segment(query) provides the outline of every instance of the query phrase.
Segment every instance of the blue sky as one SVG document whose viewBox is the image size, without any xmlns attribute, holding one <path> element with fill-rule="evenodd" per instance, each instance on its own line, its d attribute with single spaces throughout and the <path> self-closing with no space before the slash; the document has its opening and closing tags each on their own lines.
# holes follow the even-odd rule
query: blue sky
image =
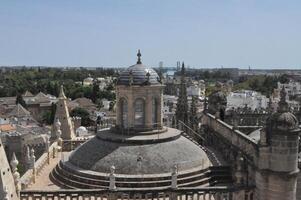
<svg viewBox="0 0 301 200">
<path fill-rule="evenodd" d="M 177 61 L 183 61 L 192 67 L 238 67 L 247 68 L 250 64 L 251 68 L 294 68 L 301 69 L 301 1 L 295 0 L 178 0 L 53 0 L 49 1 L 27 0 L 0 0 L 0 65 L 33 65 L 64 66 L 128 66 L 136 62 L 136 49 L 141 48 L 143 63 L 152 66 L 158 66 L 158 61 L 163 61 L 165 66 L 174 66 Z"/>
</svg>

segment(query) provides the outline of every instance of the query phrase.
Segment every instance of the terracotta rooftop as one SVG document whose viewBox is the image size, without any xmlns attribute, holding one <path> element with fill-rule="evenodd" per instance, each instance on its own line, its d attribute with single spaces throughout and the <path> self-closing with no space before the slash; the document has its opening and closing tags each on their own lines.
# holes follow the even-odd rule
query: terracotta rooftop
<svg viewBox="0 0 301 200">
<path fill-rule="evenodd" d="M 8 132 L 16 130 L 16 129 L 13 125 L 9 124 L 0 124 L 0 131 L 3 132 Z"/>
</svg>

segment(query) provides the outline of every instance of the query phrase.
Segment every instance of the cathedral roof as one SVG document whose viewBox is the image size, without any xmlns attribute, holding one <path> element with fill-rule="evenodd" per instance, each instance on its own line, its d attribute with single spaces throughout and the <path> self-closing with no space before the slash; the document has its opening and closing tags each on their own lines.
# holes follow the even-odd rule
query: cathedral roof
<svg viewBox="0 0 301 200">
<path fill-rule="evenodd" d="M 148 84 L 152 85 L 157 84 L 161 84 L 159 78 L 158 74 L 151 68 L 146 66 L 142 64 L 141 60 L 140 56 L 141 58 L 140 50 L 137 55 L 138 56 L 138 60 L 136 64 L 129 67 L 121 73 L 118 80 L 117 85 L 141 85 Z"/>
<path fill-rule="evenodd" d="M 104 139 L 97 136 L 85 143 L 71 154 L 69 158 L 70 163 L 83 169 L 97 172 L 108 173 L 113 164 L 116 168 L 116 173 L 121 174 L 133 175 L 146 174 L 154 174 L 169 173 L 174 165 L 178 164 L 181 170 L 188 170 L 202 166 L 202 162 L 206 163 L 210 162 L 206 154 L 202 149 L 186 138 L 182 136 L 178 136 L 174 139 L 170 139 L 169 141 L 160 142 L 149 144 L 143 144 L 144 142 L 140 142 L 141 144 L 137 144 L 132 141 L 124 142 L 116 141 L 111 138 Z M 180 132 L 180 131 L 170 128 L 167 131 Z M 165 137 L 163 135 L 159 137 Z"/>
</svg>

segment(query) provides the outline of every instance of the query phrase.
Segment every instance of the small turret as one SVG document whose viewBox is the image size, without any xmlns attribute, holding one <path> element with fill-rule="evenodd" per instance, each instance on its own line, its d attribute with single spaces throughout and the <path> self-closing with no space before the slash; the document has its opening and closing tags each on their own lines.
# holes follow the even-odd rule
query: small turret
<svg viewBox="0 0 301 200">
<path fill-rule="evenodd" d="M 297 176 L 299 171 L 298 166 L 298 160 L 299 138 L 300 131 L 297 118 L 293 114 L 289 112 L 289 108 L 285 99 L 286 95 L 284 88 L 281 89 L 281 98 L 279 102 L 277 112 L 272 114 L 268 119 L 265 128 L 261 132 L 258 165 L 259 170 L 256 173 L 256 191 L 257 199 L 264 200 L 273 200 L 277 199 L 286 200 L 296 200 L 296 190 Z"/>
</svg>

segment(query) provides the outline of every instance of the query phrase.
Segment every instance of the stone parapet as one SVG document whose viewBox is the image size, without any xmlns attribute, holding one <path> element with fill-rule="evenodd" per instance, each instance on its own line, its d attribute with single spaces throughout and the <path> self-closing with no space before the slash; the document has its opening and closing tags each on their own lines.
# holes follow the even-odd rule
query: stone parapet
<svg viewBox="0 0 301 200">
<path fill-rule="evenodd" d="M 245 200 L 253 200 L 253 191 L 254 187 L 248 187 L 244 186 L 232 187 L 220 186 L 222 187 L 212 187 L 196 188 L 160 189 L 149 190 L 145 189 L 129 189 L 109 190 L 107 189 L 103 190 L 99 189 L 75 190 L 44 191 L 21 191 L 21 200 L 48 199 L 46 200 L 65 199 L 69 199 L 78 200 L 86 198 L 93 199 L 103 199 L 112 200 L 137 199 L 143 200 L 154 199 L 164 199 L 175 200 L 179 199 L 184 200 L 189 200 L 193 199 L 202 200 L 213 199 L 217 200 L 221 199 L 234 200 L 241 200 L 241 196 Z"/>
</svg>

